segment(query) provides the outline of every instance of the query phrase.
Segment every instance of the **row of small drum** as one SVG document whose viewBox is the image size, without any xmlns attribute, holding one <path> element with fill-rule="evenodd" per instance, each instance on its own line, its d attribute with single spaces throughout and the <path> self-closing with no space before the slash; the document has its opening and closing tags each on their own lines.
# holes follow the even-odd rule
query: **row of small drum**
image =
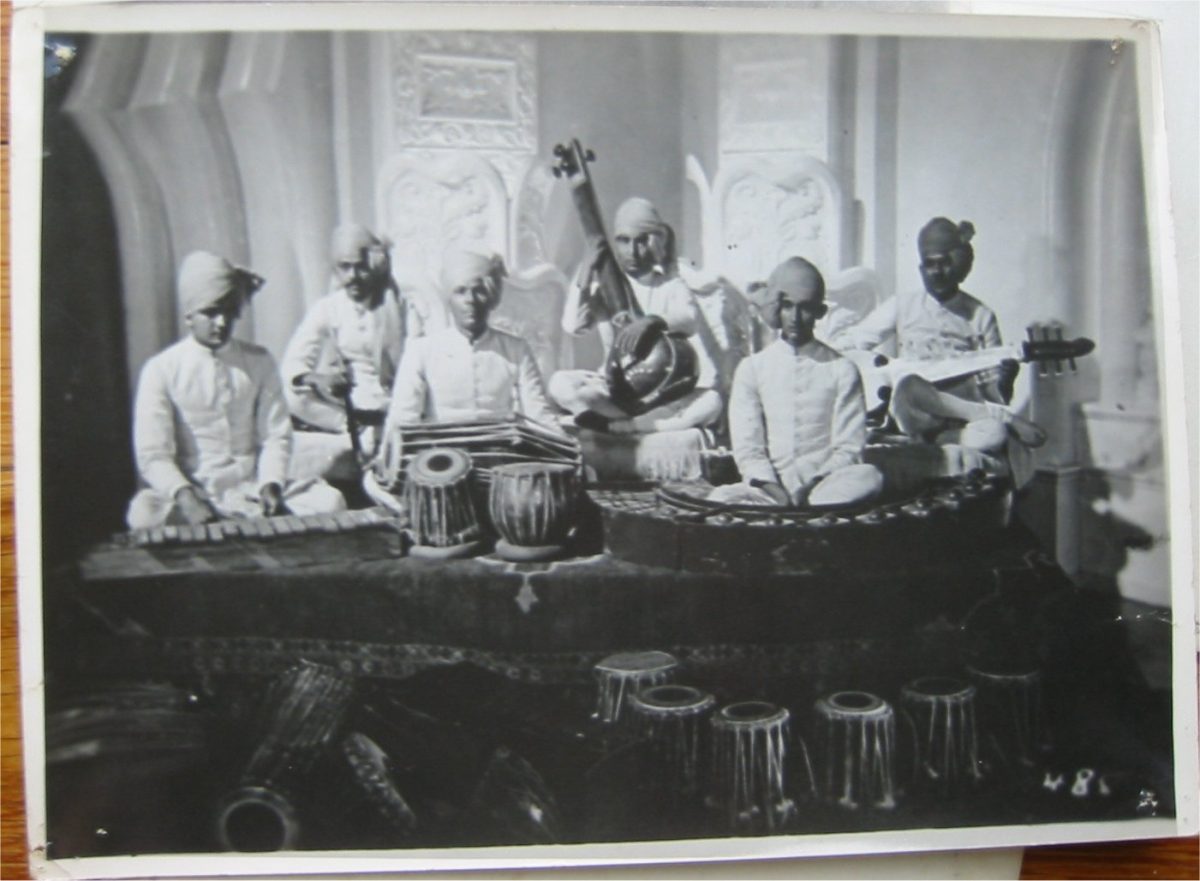
<svg viewBox="0 0 1200 881">
<path fill-rule="evenodd" d="M 670 654 L 653 651 L 610 655 L 594 667 L 599 688 L 594 719 L 649 742 L 663 771 L 661 783 L 673 793 L 707 794 L 727 813 L 730 829 L 780 829 L 796 810 L 787 785 L 805 795 L 849 808 L 894 809 L 899 791 L 897 712 L 885 699 L 863 691 L 838 691 L 816 700 L 811 755 L 806 740 L 790 734 L 791 713 L 785 708 L 760 699 L 718 706 L 715 697 L 693 686 L 673 682 L 680 665 Z M 1040 739 L 1040 674 L 993 674 L 971 669 L 969 680 L 941 676 L 918 678 L 901 688 L 899 718 L 912 748 L 912 785 L 940 796 L 963 791 L 981 781 L 983 765 L 980 758 L 981 730 L 1014 761 L 1030 764 Z M 983 709 L 984 725 L 977 722 L 978 709 Z M 787 763 L 799 761 L 800 768 L 786 769 Z"/>
<path fill-rule="evenodd" d="M 577 465 L 565 462 L 537 461 L 497 465 L 489 470 L 490 486 L 487 490 L 487 511 L 491 526 L 499 536 L 494 550 L 502 558 L 515 561 L 548 560 L 562 555 L 574 524 L 580 488 Z M 402 497 L 412 543 L 410 555 L 427 558 L 444 559 L 472 556 L 484 551 L 488 530 L 477 513 L 471 456 L 461 449 L 437 446 L 420 452 L 409 464 Z"/>
</svg>

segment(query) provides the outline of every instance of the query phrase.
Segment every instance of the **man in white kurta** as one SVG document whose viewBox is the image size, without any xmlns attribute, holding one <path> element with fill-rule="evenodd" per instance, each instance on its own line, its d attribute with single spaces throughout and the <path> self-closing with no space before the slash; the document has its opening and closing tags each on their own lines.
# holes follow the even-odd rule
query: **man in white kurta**
<svg viewBox="0 0 1200 881">
<path fill-rule="evenodd" d="M 262 347 L 230 338 L 244 301 L 261 285 L 261 279 L 210 253 L 193 252 L 182 263 L 177 290 L 189 334 L 145 363 L 140 376 L 134 411 L 134 444 L 138 470 L 147 487 L 135 494 L 126 515 L 130 528 L 151 528 L 168 524 L 198 524 L 222 518 L 327 512 L 345 507 L 341 495 L 320 480 L 287 486 L 287 473 L 292 439 L 290 422 L 275 361 Z"/>
<path fill-rule="evenodd" d="M 449 254 L 444 262 L 442 284 L 453 326 L 408 343 L 396 377 L 385 430 L 389 437 L 396 426 L 414 423 L 506 418 L 519 413 L 557 432 L 557 416 L 547 399 L 541 374 L 531 347 L 524 339 L 489 327 L 488 316 L 500 300 L 505 270 L 499 258 L 465 252 Z"/>
<path fill-rule="evenodd" d="M 614 403 L 602 372 L 586 370 L 557 371 L 550 379 L 549 390 L 552 400 L 574 415 L 589 414 L 579 424 L 619 433 L 641 433 L 703 427 L 718 421 L 724 405 L 719 392 L 717 366 L 699 334 L 703 320 L 692 291 L 678 274 L 675 261 L 672 231 L 648 200 L 636 197 L 627 200 L 618 209 L 613 226 L 613 251 L 643 315 L 660 318 L 667 330 L 687 336 L 697 355 L 698 379 L 694 390 L 680 399 L 633 417 Z M 610 347 L 626 344 L 604 314 L 598 285 L 588 272 L 580 283 L 571 287 L 564 310 L 562 326 L 568 334 L 579 335 L 595 327 L 599 334 L 606 358 Z M 609 247 L 607 242 L 592 242 L 592 251 Z M 588 261 L 584 269 L 590 269 L 595 260 Z"/>
<path fill-rule="evenodd" d="M 934 361 L 971 351 L 1000 346 L 1002 341 L 996 316 L 989 308 L 961 288 L 964 252 L 974 256 L 969 242 L 975 227 L 939 217 L 930 221 L 920 232 L 918 243 L 923 290 L 898 294 L 878 307 L 859 324 L 832 341 L 840 349 L 879 349 L 892 343 L 896 357 L 912 361 Z M 915 373 L 901 377 L 892 392 L 889 410 L 901 431 L 913 438 L 945 444 L 955 443 L 990 453 L 1002 451 L 1011 434 L 1027 446 L 1037 446 L 1046 439 L 1042 429 L 1005 407 L 1017 366 L 1014 361 L 995 370 L 974 375 L 945 388 L 937 388 Z"/>
<path fill-rule="evenodd" d="M 414 314 L 392 280 L 386 244 L 361 225 L 349 224 L 334 229 L 332 244 L 333 290 L 312 304 L 293 334 L 281 362 L 289 408 L 295 417 L 309 427 L 340 434 L 347 430 L 346 397 L 361 421 L 371 422 L 376 414 L 380 422 L 389 402 L 395 372 L 402 356 L 406 338 L 420 332 L 412 327 Z"/>
<path fill-rule="evenodd" d="M 734 376 L 728 419 L 734 457 L 744 483 L 717 488 L 710 497 L 717 501 L 789 505 L 828 505 L 861 502 L 880 493 L 883 478 L 873 466 L 860 464 L 866 437 L 866 414 L 859 371 L 853 363 L 813 337 L 813 326 L 825 313 L 823 278 L 813 265 L 795 256 L 774 269 L 761 296 L 765 320 L 780 331 L 780 338 L 741 362 Z"/>
</svg>

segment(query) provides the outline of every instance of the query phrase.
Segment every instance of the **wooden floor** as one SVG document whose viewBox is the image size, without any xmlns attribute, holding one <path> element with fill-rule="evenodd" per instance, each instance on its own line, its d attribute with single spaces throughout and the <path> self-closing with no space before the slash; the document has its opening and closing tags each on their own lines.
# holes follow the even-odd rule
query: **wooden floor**
<svg viewBox="0 0 1200 881">
<path fill-rule="evenodd" d="M 0 178 L 2 184 L 0 233 L 2 261 L 0 273 L 0 509 L 0 665 L 2 669 L 0 743 L 3 764 L 0 770 L 0 879 L 20 879 L 30 877 L 25 851 L 25 821 L 22 779 L 16 632 L 16 576 L 13 511 L 13 464 L 9 335 L 10 272 L 9 237 L 9 54 L 0 52 L 0 88 L 3 94 L 0 122 Z M 1146 878 L 1179 879 L 1198 878 L 1197 838 L 1170 840 L 1030 848 L 1025 853 L 1021 877 L 1031 879 L 1137 879 Z M 12 8 L 7 1 L 1 5 L 4 47 L 8 47 Z M 532 879 L 543 873 L 528 872 Z"/>
</svg>

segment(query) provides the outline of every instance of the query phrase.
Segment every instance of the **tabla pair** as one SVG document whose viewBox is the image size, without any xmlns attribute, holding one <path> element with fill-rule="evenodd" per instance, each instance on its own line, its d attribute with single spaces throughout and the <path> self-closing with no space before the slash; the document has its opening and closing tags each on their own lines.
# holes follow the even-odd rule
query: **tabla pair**
<svg viewBox="0 0 1200 881">
<path fill-rule="evenodd" d="M 487 509 L 493 526 L 500 537 L 496 544 L 496 555 L 511 561 L 549 560 L 562 555 L 575 519 L 579 491 L 578 470 L 574 464 L 562 462 L 518 462 L 492 467 Z M 473 472 L 471 456 L 458 448 L 436 447 L 421 451 L 409 465 L 403 493 L 413 544 L 410 555 L 444 560 L 478 554 L 486 538 L 485 525 L 479 522 L 473 497 Z"/>
</svg>

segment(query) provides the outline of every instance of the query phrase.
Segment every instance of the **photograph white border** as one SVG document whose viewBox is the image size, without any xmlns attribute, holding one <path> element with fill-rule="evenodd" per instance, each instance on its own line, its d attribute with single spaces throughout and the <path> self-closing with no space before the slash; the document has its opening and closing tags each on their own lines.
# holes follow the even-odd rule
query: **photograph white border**
<svg viewBox="0 0 1200 881">
<path fill-rule="evenodd" d="M 603 3 L 589 6 L 490 4 L 285 4 L 149 3 L 31 5 L 18 1 L 12 24 L 12 217 L 12 321 L 20 660 L 31 866 L 37 875 L 109 878 L 181 875 L 346 873 L 438 869 L 524 868 L 753 859 L 973 848 L 1191 835 L 1197 832 L 1196 701 L 1196 629 L 1193 541 L 1188 479 L 1168 479 L 1173 603 L 1176 818 L 1162 819 L 676 841 L 434 850 L 301 852 L 286 855 L 210 854 L 46 860 L 41 603 L 38 268 L 41 190 L 42 34 L 51 31 L 442 29 L 460 30 L 469 15 L 472 29 L 628 31 L 628 9 Z M 639 6 L 637 31 L 854 33 L 862 35 L 1016 37 L 1027 39 L 1119 39 L 1135 43 L 1157 326 L 1166 465 L 1170 476 L 1188 475 L 1188 447 L 1182 378 L 1184 369 L 1174 231 L 1169 205 L 1160 38 L 1153 24 L 1130 19 L 1048 19 L 1035 16 L 955 15 L 878 11 L 875 3 L 870 11 L 674 6 Z"/>
</svg>

